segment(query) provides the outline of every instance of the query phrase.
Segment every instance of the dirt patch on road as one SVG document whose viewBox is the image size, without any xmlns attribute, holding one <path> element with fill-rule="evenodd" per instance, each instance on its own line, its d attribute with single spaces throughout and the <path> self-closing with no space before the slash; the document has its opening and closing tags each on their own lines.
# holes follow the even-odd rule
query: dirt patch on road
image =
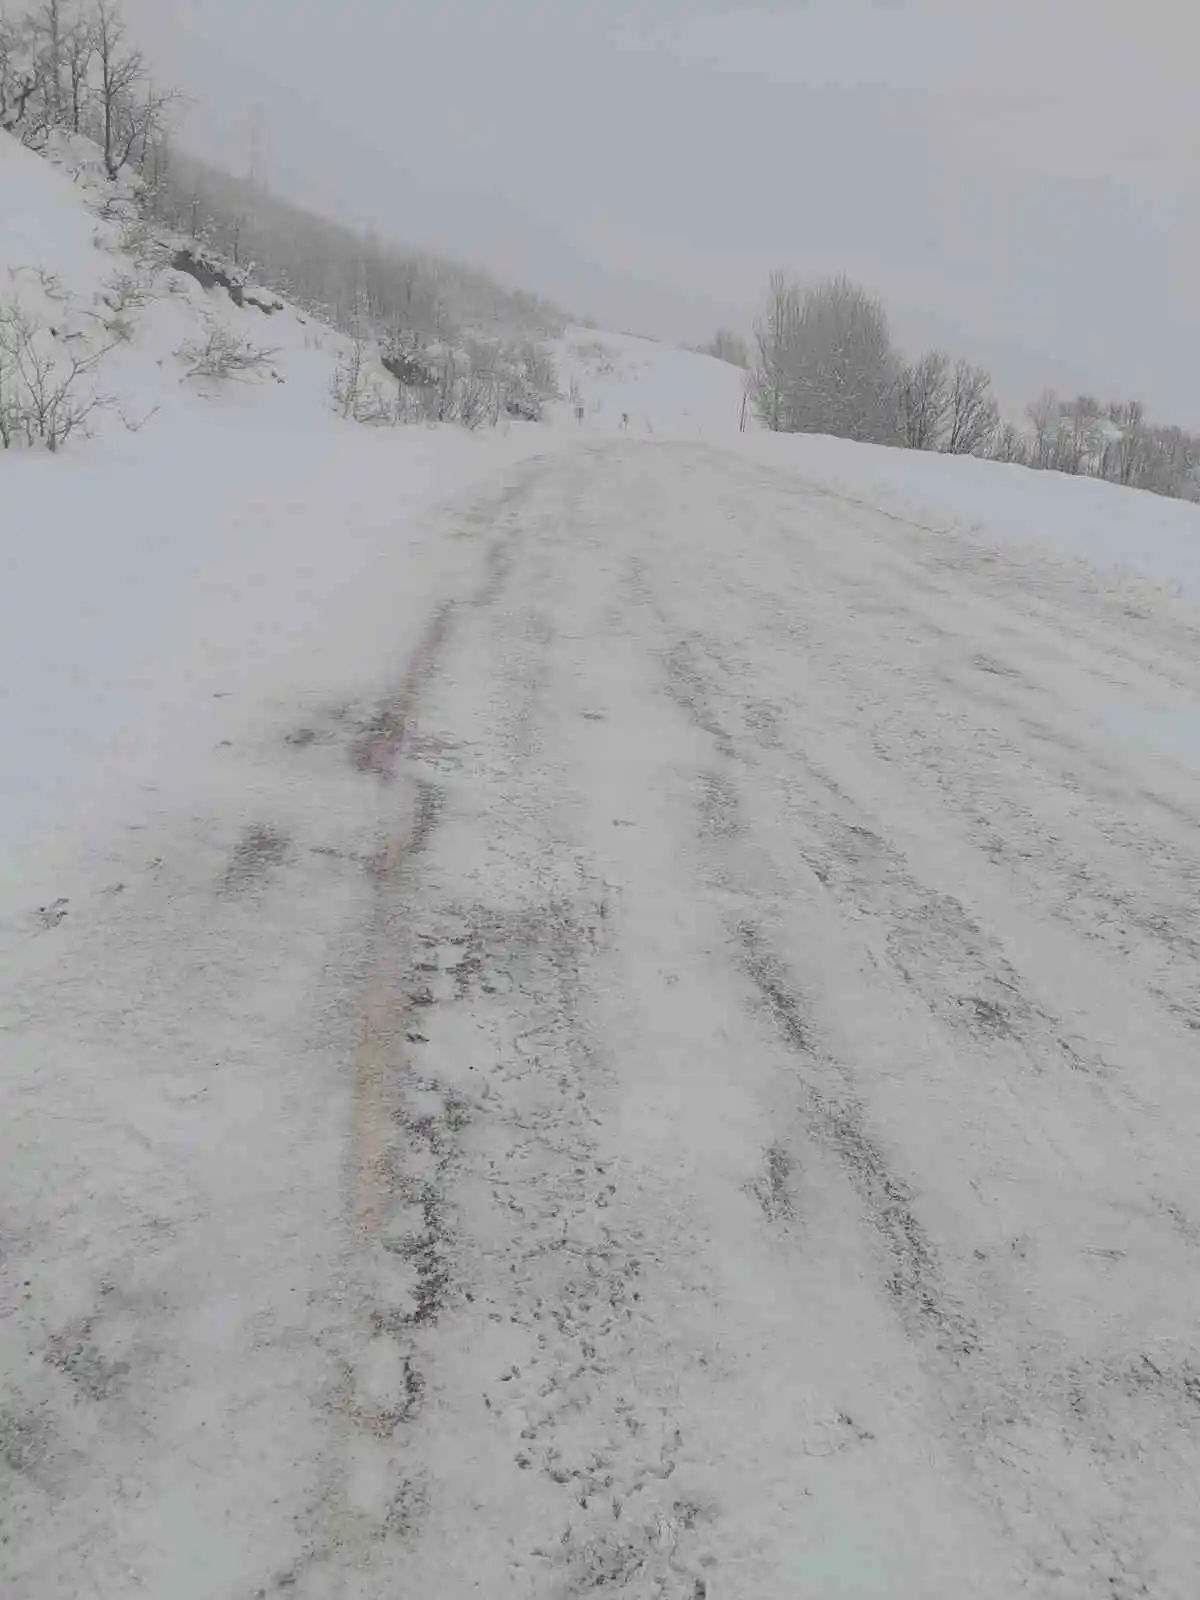
<svg viewBox="0 0 1200 1600">
<path fill-rule="evenodd" d="M 352 759 L 357 771 L 374 774 L 385 781 L 394 781 L 398 762 L 406 740 L 415 722 L 420 694 L 436 663 L 450 630 L 454 611 L 454 604 L 447 602 L 435 612 L 419 641 L 407 668 L 395 691 L 380 706 L 352 746 Z"/>
<path fill-rule="evenodd" d="M 286 861 L 291 842 L 288 834 L 276 825 L 257 822 L 246 829 L 232 851 L 222 882 L 222 891 L 226 898 L 236 898 L 265 884 Z"/>
<path fill-rule="evenodd" d="M 750 1187 L 750 1191 L 761 1207 L 768 1223 L 781 1224 L 791 1219 L 795 1212 L 793 1188 L 793 1162 L 790 1152 L 781 1143 L 772 1143 L 764 1153 L 763 1171 Z"/>
</svg>

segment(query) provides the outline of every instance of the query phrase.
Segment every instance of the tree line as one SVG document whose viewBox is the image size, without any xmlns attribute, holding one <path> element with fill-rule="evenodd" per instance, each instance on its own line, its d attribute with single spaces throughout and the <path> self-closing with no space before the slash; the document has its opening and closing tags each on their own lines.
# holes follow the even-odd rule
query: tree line
<svg viewBox="0 0 1200 1600">
<path fill-rule="evenodd" d="M 1022 422 L 1003 421 L 987 369 L 936 349 L 907 361 L 895 347 L 883 303 L 844 276 L 806 285 L 785 273 L 775 273 L 754 326 L 753 348 L 730 330 L 720 330 L 704 351 L 746 369 L 749 393 L 759 418 L 771 431 L 825 433 L 866 442 L 978 457 L 1099 479 L 1179 498 L 1200 501 L 1200 437 L 1150 420 L 1143 404 L 1135 400 L 1103 401 L 1085 393 L 1066 399 L 1047 389 L 1027 408 Z"/>
</svg>

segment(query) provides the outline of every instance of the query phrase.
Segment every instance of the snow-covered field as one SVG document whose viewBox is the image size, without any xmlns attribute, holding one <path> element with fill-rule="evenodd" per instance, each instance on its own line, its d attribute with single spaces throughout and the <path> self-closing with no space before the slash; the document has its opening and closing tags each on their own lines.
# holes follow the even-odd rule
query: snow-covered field
<svg viewBox="0 0 1200 1600">
<path fill-rule="evenodd" d="M 614 1595 L 692 1600 L 1194 1597 L 1200 1572 L 1200 1327 L 1198 693 L 1197 512 L 1145 496 L 987 465 L 738 431 L 742 375 L 715 360 L 573 328 L 559 355 L 586 413 L 493 435 L 357 429 L 329 413 L 336 337 L 286 308 L 267 319 L 187 280 L 149 306 L 101 371 L 137 432 L 111 407 L 59 456 L 0 454 L 0 1589 L 14 1600 L 205 1600 Z M 120 264 L 116 236 L 64 176 L 0 138 L 0 281 L 81 324 Z M 215 314 L 276 348 L 275 379 L 198 388 L 175 353 Z"/>
</svg>

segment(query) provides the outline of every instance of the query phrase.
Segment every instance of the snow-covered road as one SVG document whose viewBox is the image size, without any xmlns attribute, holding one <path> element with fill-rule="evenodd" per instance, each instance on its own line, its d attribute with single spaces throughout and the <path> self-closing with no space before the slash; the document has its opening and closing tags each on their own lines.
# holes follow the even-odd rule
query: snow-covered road
<svg viewBox="0 0 1200 1600">
<path fill-rule="evenodd" d="M 469 582 L 433 607 L 403 677 L 370 713 L 339 705 L 279 733 L 294 798 L 286 828 L 261 818 L 229 849 L 189 817 L 141 878 L 25 967 L 15 1040 L 30 1063 L 3 1146 L 27 1179 L 3 1231 L 0 1350 L 12 1397 L 0 1415 L 0 1569 L 13 1600 L 198 1600 L 621 1596 L 670 1600 L 960 1600 L 960 1596 L 1192 1600 L 1200 1583 L 1200 833 L 1200 772 L 1188 756 L 1122 733 L 1200 700 L 1200 625 L 1017 553 L 992 552 L 742 455 L 694 443 L 611 440 L 534 462 L 445 522 L 477 555 Z"/>
</svg>

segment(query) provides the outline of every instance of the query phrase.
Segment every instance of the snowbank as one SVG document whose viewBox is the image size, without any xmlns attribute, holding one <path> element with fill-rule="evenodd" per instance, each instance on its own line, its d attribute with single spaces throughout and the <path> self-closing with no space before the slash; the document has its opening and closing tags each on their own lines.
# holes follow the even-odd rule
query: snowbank
<svg viewBox="0 0 1200 1600">
<path fill-rule="evenodd" d="M 1094 570 L 1114 577 L 1147 580 L 1191 601 L 1200 600 L 1200 506 L 1094 480 L 965 457 L 951 457 L 858 444 L 829 437 L 756 434 L 745 445 L 759 457 L 784 466 L 837 493 L 866 499 L 944 530 L 1083 561 Z"/>
</svg>

